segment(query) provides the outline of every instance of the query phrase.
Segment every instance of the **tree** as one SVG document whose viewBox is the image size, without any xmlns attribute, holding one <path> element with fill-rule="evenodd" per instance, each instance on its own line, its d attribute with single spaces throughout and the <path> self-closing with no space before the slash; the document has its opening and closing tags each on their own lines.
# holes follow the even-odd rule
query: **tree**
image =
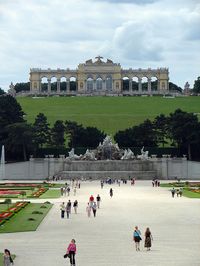
<svg viewBox="0 0 200 266">
<path fill-rule="evenodd" d="M 188 156 L 191 161 L 191 145 L 199 142 L 200 130 L 199 124 L 197 116 L 192 113 L 188 113 L 183 111 L 179 109 L 178 108 L 175 112 L 170 114 L 169 121 L 169 133 L 172 140 L 174 140 L 178 147 L 183 149 L 186 148 L 188 155 Z"/>
<path fill-rule="evenodd" d="M 149 146 L 147 147 L 157 146 L 157 137 L 155 129 L 154 131 L 154 126 L 152 122 L 151 121 L 147 119 L 141 124 L 125 130 L 117 132 L 114 137 L 115 141 L 122 147 L 136 147 Z"/>
<path fill-rule="evenodd" d="M 193 92 L 198 94 L 199 92 L 200 94 L 200 75 L 197 79 L 196 81 L 195 79 L 193 90 Z"/>
<path fill-rule="evenodd" d="M 9 198 L 8 198 L 4 200 L 4 203 L 7 204 L 7 208 L 8 210 L 11 204 L 12 204 L 12 200 Z"/>
<path fill-rule="evenodd" d="M 43 147 L 44 144 L 48 144 L 50 141 L 50 132 L 49 123 L 47 122 L 47 118 L 43 113 L 39 113 L 35 119 L 35 121 L 33 125 L 34 129 L 34 140 L 35 144 L 39 147 Z"/>
<path fill-rule="evenodd" d="M 157 139 L 158 143 L 162 144 L 163 148 L 165 146 L 163 145 L 167 143 L 166 141 L 168 133 L 168 126 L 169 118 L 162 114 L 158 116 L 153 120 L 155 121 L 153 121 L 155 132 L 156 130 Z"/>
<path fill-rule="evenodd" d="M 169 82 L 169 91 L 175 91 L 183 93 L 182 92 L 182 88 L 171 82 Z"/>
<path fill-rule="evenodd" d="M 34 134 L 33 131 L 33 127 L 25 122 L 21 123 L 14 123 L 7 126 L 6 128 L 8 135 L 6 141 L 6 146 L 9 151 L 13 154 L 18 154 L 18 156 L 22 157 L 22 155 L 25 162 L 27 159 L 27 153 L 31 153 L 29 152 L 32 151 L 33 147 L 33 138 Z"/>
<path fill-rule="evenodd" d="M 24 199 L 26 195 L 26 191 L 21 191 L 20 194 L 22 197 L 24 202 Z"/>
<path fill-rule="evenodd" d="M 16 83 L 14 87 L 14 88 L 17 93 L 23 91 L 30 91 L 30 82 L 25 82 L 27 83 Z"/>
<path fill-rule="evenodd" d="M 65 124 L 67 133 L 70 137 L 69 147 L 87 147 L 94 148 L 105 138 L 105 134 L 101 131 L 98 129 L 94 127 L 87 127 L 85 128 L 81 125 L 80 125 L 73 121 L 66 121 Z"/>
<path fill-rule="evenodd" d="M 4 90 L 0 88 L 0 95 L 6 94 L 5 93 L 5 91 Z"/>
<path fill-rule="evenodd" d="M 57 120 L 54 124 L 53 128 L 51 130 L 51 143 L 53 146 L 57 146 L 59 147 L 64 146 L 65 140 L 65 136 L 64 138 L 65 132 L 65 127 L 63 123 L 63 121 L 59 120 Z"/>
</svg>

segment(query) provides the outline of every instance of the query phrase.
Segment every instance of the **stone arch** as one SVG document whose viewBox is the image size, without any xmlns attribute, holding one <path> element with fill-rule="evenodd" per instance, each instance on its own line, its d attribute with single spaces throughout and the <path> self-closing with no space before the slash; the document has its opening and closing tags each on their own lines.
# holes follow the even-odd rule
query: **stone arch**
<svg viewBox="0 0 200 266">
<path fill-rule="evenodd" d="M 159 86 L 158 82 L 158 78 L 155 76 L 151 76 L 150 80 L 151 78 L 151 90 L 154 91 L 159 91 L 158 85 Z"/>
<path fill-rule="evenodd" d="M 148 78 L 145 76 L 144 75 L 141 79 L 142 86 L 141 84 L 142 90 L 143 92 L 147 92 L 148 90 Z"/>
<path fill-rule="evenodd" d="M 70 91 L 76 91 L 77 89 L 77 78 L 75 76 L 71 76 L 69 79 L 70 87 L 69 85 Z"/>
<path fill-rule="evenodd" d="M 101 91 L 103 88 L 103 79 L 99 76 L 96 80 L 96 90 Z"/>
<path fill-rule="evenodd" d="M 42 76 L 40 80 L 41 88 L 41 92 L 47 92 L 48 90 L 48 78 L 46 76 Z"/>
<path fill-rule="evenodd" d="M 87 91 L 93 91 L 94 83 L 94 79 L 92 77 L 88 77 L 86 81 L 86 85 Z"/>
<path fill-rule="evenodd" d="M 65 91 L 67 90 L 67 78 L 65 76 L 61 76 L 63 77 L 60 77 L 60 91 L 64 92 Z"/>
<path fill-rule="evenodd" d="M 113 82 L 112 75 L 108 75 L 106 78 L 105 83 L 106 81 L 106 90 L 111 91 L 112 89 L 112 84 Z"/>
<path fill-rule="evenodd" d="M 129 77 L 128 76 L 124 76 L 122 79 L 122 87 L 123 91 L 129 91 Z"/>
<path fill-rule="evenodd" d="M 132 78 L 132 90 L 134 91 L 138 91 L 138 78 L 139 77 L 135 76 L 133 77 Z"/>
<path fill-rule="evenodd" d="M 56 90 L 57 92 L 57 77 L 56 76 L 52 76 L 51 79 L 51 91 L 55 92 Z"/>
</svg>

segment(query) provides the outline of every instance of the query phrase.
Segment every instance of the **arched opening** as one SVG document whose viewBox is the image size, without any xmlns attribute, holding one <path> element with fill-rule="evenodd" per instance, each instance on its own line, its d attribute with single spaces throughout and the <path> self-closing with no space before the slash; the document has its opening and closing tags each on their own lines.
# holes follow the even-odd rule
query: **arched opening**
<svg viewBox="0 0 200 266">
<path fill-rule="evenodd" d="M 96 79 L 96 89 L 98 90 L 102 90 L 103 86 L 103 82 L 102 77 L 101 79 L 100 77 Z"/>
<path fill-rule="evenodd" d="M 132 80 L 132 90 L 134 91 L 138 91 L 138 77 L 133 77 Z"/>
<path fill-rule="evenodd" d="M 91 91 L 89 92 L 93 91 L 93 86 L 94 82 L 93 78 L 89 77 L 87 80 L 87 91 Z"/>
<path fill-rule="evenodd" d="M 65 90 L 66 92 L 67 88 L 66 77 L 61 77 L 60 82 L 60 91 L 64 92 Z"/>
<path fill-rule="evenodd" d="M 41 92 L 47 92 L 48 90 L 48 82 L 47 77 L 42 77 L 41 80 Z"/>
<path fill-rule="evenodd" d="M 75 77 L 71 77 L 70 80 L 70 91 L 76 91 L 77 89 L 77 81 Z"/>
<path fill-rule="evenodd" d="M 123 91 L 129 91 L 129 78 L 127 77 L 123 77 L 122 81 L 122 85 Z"/>
<path fill-rule="evenodd" d="M 154 91 L 158 91 L 158 81 L 157 77 L 151 77 L 151 90 Z"/>
<path fill-rule="evenodd" d="M 142 91 L 144 91 L 144 92 L 148 90 L 148 81 L 147 77 L 142 77 L 141 81 L 142 83 Z"/>
<path fill-rule="evenodd" d="M 111 91 L 112 89 L 112 76 L 108 76 L 106 79 L 106 90 Z"/>
<path fill-rule="evenodd" d="M 57 78 L 55 77 L 51 77 L 51 91 L 54 91 L 52 92 L 57 91 Z"/>
</svg>

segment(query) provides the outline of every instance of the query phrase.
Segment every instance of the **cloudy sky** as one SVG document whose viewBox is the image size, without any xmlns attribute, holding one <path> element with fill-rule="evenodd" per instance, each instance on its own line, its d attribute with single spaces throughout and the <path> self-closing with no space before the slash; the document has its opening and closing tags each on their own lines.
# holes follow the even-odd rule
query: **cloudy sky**
<svg viewBox="0 0 200 266">
<path fill-rule="evenodd" d="M 11 81 L 15 82 L 26 82 L 29 78 L 29 71 L 30 67 L 51 68 L 76 68 L 78 64 L 99 54 L 121 64 L 123 68 L 168 67 L 170 72 L 170 80 L 182 87 L 187 80 L 193 87 L 193 82 L 200 74 L 200 0 L 96 0 L 0 0 L 0 87 L 7 89 Z"/>
</svg>

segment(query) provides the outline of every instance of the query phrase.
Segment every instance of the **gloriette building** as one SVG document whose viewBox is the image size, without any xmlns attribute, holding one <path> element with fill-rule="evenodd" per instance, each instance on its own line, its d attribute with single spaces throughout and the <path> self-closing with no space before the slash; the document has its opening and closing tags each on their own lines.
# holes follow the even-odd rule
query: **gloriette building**
<svg viewBox="0 0 200 266">
<path fill-rule="evenodd" d="M 131 68 L 127 69 L 123 69 L 119 63 L 115 63 L 109 59 L 105 61 L 101 56 L 97 56 L 94 61 L 90 59 L 85 62 L 78 65 L 77 69 L 50 69 L 30 68 L 30 94 L 35 95 L 121 95 L 164 94 L 169 93 L 169 72 L 167 68 L 161 68 L 153 69 L 149 68 L 145 69 L 135 69 Z"/>
</svg>

